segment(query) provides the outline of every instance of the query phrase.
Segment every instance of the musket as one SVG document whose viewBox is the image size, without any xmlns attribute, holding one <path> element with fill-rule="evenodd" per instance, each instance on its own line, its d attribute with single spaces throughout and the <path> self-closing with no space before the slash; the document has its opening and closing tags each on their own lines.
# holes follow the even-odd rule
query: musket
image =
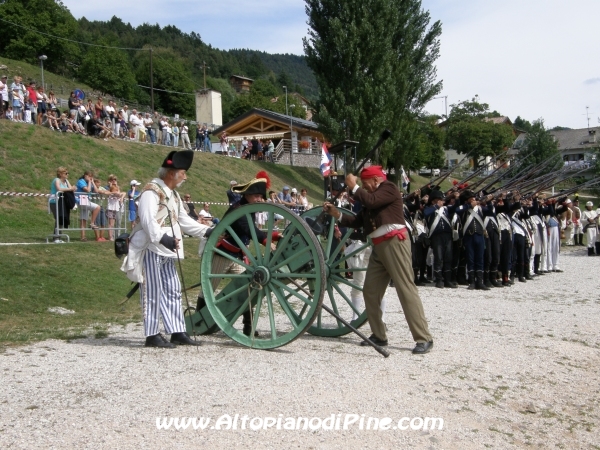
<svg viewBox="0 0 600 450">
<path fill-rule="evenodd" d="M 576 191 L 598 184 L 600 184 L 600 177 L 596 178 L 582 184 L 556 194 L 546 198 L 547 200 L 550 199 L 559 197 L 563 196 L 567 196 Z"/>
<path fill-rule="evenodd" d="M 471 189 L 476 190 L 475 188 L 496 174 L 499 170 L 503 168 L 504 164 L 506 164 L 513 157 L 509 157 L 504 163 L 495 169 L 487 176 L 483 178 L 477 182 L 472 186 L 471 185 Z M 502 176 L 502 174 L 499 176 L 490 183 L 489 183 L 484 187 L 480 189 L 476 189 L 479 190 L 485 191 L 490 187 Z"/>
<path fill-rule="evenodd" d="M 450 176 L 457 168 L 461 166 L 464 161 L 478 148 L 474 147 L 473 149 L 466 154 L 465 155 L 452 169 L 447 172 L 442 176 L 440 174 L 440 178 L 436 180 L 432 180 L 429 184 L 434 184 L 439 186 L 442 182 Z"/>
<path fill-rule="evenodd" d="M 540 170 L 548 165 L 555 158 L 551 158 L 538 164 L 533 167 L 526 168 L 522 170 L 515 176 L 509 180 L 500 187 L 495 190 L 494 192 L 499 189 L 506 190 L 511 188 L 518 183 L 522 182 L 533 174 L 540 171 Z"/>
</svg>

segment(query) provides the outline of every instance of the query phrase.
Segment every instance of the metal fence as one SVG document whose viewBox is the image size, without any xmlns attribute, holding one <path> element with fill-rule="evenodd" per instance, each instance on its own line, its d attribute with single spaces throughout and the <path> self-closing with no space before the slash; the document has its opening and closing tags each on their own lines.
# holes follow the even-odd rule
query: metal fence
<svg viewBox="0 0 600 450">
<path fill-rule="evenodd" d="M 127 199 L 123 199 L 122 194 L 87 194 L 83 195 L 75 194 L 78 201 L 74 209 L 68 210 L 63 193 L 59 192 L 54 196 L 49 196 L 48 211 L 53 214 L 55 226 L 53 234 L 46 236 L 46 242 L 64 242 L 63 239 L 70 243 L 70 232 L 78 232 L 87 240 L 87 233 L 91 231 L 102 238 L 112 240 L 127 229 L 127 222 L 129 207 Z"/>
</svg>

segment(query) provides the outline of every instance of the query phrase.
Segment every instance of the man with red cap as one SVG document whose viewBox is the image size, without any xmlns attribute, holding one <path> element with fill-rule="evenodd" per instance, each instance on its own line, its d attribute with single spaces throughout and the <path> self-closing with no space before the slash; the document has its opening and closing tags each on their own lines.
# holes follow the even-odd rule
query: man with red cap
<svg viewBox="0 0 600 450">
<path fill-rule="evenodd" d="M 414 281 L 411 253 L 411 246 L 404 218 L 402 195 L 395 184 L 388 181 L 380 166 L 370 166 L 362 171 L 360 175 L 362 187 L 358 186 L 356 176 L 352 174 L 346 175 L 346 185 L 350 192 L 363 206 L 362 210 L 354 217 L 344 214 L 333 205 L 326 202 L 324 208 L 326 212 L 340 222 L 342 226 L 358 228 L 362 227 L 365 233 L 374 245 L 367 269 L 363 291 L 365 306 L 372 332 L 370 340 L 383 347 L 388 344 L 385 324 L 382 320 L 381 303 L 390 280 L 393 280 L 408 326 L 416 343 L 413 354 L 423 354 L 429 352 L 433 346 L 433 339 L 429 331 L 422 303 Z M 369 345 L 365 341 L 360 345 Z"/>
</svg>

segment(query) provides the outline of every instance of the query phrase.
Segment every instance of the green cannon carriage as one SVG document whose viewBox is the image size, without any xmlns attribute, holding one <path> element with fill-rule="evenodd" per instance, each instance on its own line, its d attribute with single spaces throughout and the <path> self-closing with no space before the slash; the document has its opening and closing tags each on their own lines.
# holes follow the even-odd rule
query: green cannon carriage
<svg viewBox="0 0 600 450">
<path fill-rule="evenodd" d="M 352 278 L 347 278 L 344 273 L 367 270 L 363 268 L 349 269 L 344 267 L 344 261 L 365 249 L 369 245 L 364 243 L 345 255 L 342 249 L 351 232 L 351 228 L 339 239 L 334 239 L 334 222 L 326 219 L 323 232 L 316 235 L 306 222 L 306 218 L 316 218 L 322 211 L 321 207 L 312 209 L 299 216 L 287 208 L 270 203 L 256 203 L 242 206 L 232 211 L 217 225 L 207 241 L 201 260 L 201 282 L 206 306 L 197 311 L 189 311 L 186 315 L 187 332 L 197 335 L 210 334 L 220 330 L 240 344 L 257 349 L 270 349 L 288 344 L 306 332 L 318 336 L 336 337 L 352 332 L 352 328 L 359 328 L 367 320 L 363 305 L 359 311 L 351 302 L 350 289 L 362 290 L 362 286 L 355 284 Z M 230 225 L 243 216 L 252 224 L 251 213 L 267 212 L 266 230 L 268 237 L 265 247 L 260 244 L 253 230 L 250 245 L 245 246 Z M 240 274 L 212 273 L 212 261 L 215 254 L 242 265 L 245 270 Z M 226 232 L 244 252 L 244 261 L 240 260 L 217 248 L 218 239 Z M 282 237 L 276 244 L 275 251 L 271 250 L 272 231 L 276 231 L 275 213 L 281 216 L 287 225 L 282 232 Z M 242 315 L 249 310 L 253 330 L 249 337 L 243 334 Z M 211 280 L 219 279 L 218 287 L 214 290 Z"/>
</svg>

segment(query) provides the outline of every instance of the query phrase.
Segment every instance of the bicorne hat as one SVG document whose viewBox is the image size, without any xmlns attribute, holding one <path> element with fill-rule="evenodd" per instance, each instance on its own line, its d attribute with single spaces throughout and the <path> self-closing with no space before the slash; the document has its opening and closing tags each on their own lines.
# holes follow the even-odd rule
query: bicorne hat
<svg viewBox="0 0 600 450">
<path fill-rule="evenodd" d="M 232 192 L 243 195 L 248 194 L 262 194 L 263 199 L 267 200 L 267 190 L 270 186 L 270 180 L 267 173 L 263 171 L 261 171 L 256 174 L 256 177 L 246 184 L 233 186 L 231 189 Z"/>
<path fill-rule="evenodd" d="M 475 194 L 472 190 L 468 189 L 467 189 L 460 193 L 460 201 L 461 203 L 465 203 L 470 199 L 475 197 Z"/>
<path fill-rule="evenodd" d="M 193 160 L 194 152 L 190 150 L 184 151 L 171 151 L 167 156 L 163 162 L 162 165 L 163 168 L 167 168 L 179 170 L 189 170 Z"/>
</svg>

